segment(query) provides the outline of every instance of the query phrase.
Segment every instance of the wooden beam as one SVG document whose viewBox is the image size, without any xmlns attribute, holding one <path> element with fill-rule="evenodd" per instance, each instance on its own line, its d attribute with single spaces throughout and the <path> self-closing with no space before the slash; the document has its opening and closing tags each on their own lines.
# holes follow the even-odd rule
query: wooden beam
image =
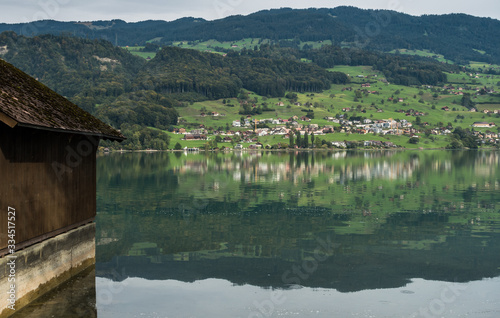
<svg viewBox="0 0 500 318">
<path fill-rule="evenodd" d="M 8 116 L 2 112 L 0 112 L 0 121 L 4 123 L 10 127 L 10 128 L 14 128 L 18 123 L 17 121 Z"/>
<path fill-rule="evenodd" d="M 88 219 L 62 228 L 45 234 L 41 235 L 37 237 L 21 243 L 16 243 L 16 250 L 20 250 L 35 244 L 42 242 L 46 240 L 77 228 L 84 225 L 95 222 L 95 217 L 93 217 Z M 8 247 L 0 250 L 0 258 L 2 258 L 9 253 Z"/>
</svg>

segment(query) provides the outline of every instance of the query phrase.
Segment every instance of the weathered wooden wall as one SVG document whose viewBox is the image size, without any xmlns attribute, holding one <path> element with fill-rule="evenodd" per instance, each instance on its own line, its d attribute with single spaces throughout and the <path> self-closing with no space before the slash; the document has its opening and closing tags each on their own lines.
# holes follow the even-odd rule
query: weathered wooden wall
<svg viewBox="0 0 500 318">
<path fill-rule="evenodd" d="M 18 127 L 11 128 L 0 122 L 0 256 L 5 253 L 8 241 L 7 230 L 8 225 L 7 221 L 8 207 L 13 207 L 16 212 L 15 230 L 16 234 L 15 239 L 17 248 L 34 243 L 45 236 L 52 236 L 62 229 L 66 230 L 77 224 L 82 223 L 95 217 L 96 205 L 96 163 L 97 139 L 76 134 L 52 132 L 43 130 Z"/>
</svg>

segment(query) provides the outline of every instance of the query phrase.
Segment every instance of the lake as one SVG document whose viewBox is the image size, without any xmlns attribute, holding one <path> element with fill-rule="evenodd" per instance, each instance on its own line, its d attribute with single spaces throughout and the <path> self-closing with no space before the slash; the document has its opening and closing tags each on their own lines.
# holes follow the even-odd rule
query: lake
<svg viewBox="0 0 500 318">
<path fill-rule="evenodd" d="M 241 152 L 200 154 L 166 153 L 112 154 L 98 158 L 97 262 L 96 267 L 97 309 L 99 317 L 434 317 L 500 317 L 500 152 L 439 151 L 301 152 Z"/>
<path fill-rule="evenodd" d="M 169 153 L 139 153 L 111 154 L 98 157 L 97 166 L 96 300 L 98 317 L 471 317 L 500 317 L 500 151 L 437 151 L 240 152 L 199 154 Z"/>
</svg>

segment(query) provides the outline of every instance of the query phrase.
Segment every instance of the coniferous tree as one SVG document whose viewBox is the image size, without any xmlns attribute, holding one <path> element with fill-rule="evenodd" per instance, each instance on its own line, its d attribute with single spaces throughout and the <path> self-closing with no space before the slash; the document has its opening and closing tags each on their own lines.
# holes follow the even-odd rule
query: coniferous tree
<svg viewBox="0 0 500 318">
<path fill-rule="evenodd" d="M 302 141 L 303 147 L 304 148 L 308 148 L 309 146 L 309 139 L 307 131 L 306 131 L 304 135 L 304 137 Z"/>
</svg>

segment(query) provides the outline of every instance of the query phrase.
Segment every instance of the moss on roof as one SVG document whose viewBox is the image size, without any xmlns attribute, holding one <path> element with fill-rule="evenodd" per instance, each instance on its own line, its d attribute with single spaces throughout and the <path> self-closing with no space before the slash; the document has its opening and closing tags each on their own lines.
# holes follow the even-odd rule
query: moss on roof
<svg viewBox="0 0 500 318">
<path fill-rule="evenodd" d="M 0 111 L 18 122 L 18 125 L 22 126 L 61 131 L 66 132 L 73 132 L 92 135 L 101 137 L 105 139 L 117 140 L 121 140 L 125 139 L 123 135 L 115 129 L 104 123 L 68 100 L 5 61 L 0 59 Z"/>
</svg>

